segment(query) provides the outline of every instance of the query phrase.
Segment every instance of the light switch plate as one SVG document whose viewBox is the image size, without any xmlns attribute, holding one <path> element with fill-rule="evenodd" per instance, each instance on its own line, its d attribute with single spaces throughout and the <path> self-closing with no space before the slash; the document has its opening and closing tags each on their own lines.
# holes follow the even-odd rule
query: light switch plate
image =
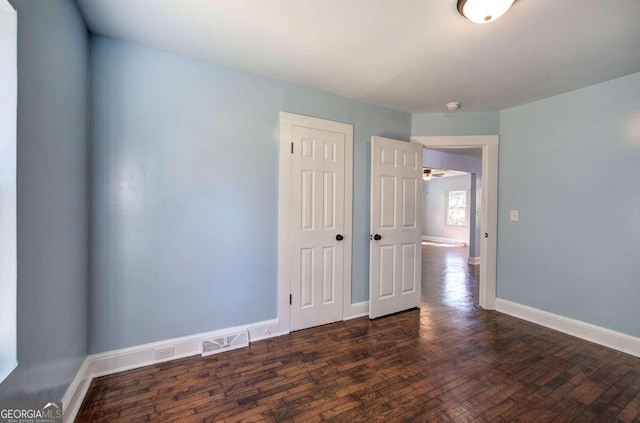
<svg viewBox="0 0 640 423">
<path fill-rule="evenodd" d="M 517 210 L 511 210 L 510 213 L 510 220 L 515 222 L 519 221 L 519 211 Z"/>
</svg>

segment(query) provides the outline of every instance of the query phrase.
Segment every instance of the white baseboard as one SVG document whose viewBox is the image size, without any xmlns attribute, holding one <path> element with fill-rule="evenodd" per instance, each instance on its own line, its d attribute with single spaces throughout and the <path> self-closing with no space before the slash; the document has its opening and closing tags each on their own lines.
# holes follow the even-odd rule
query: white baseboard
<svg viewBox="0 0 640 423">
<path fill-rule="evenodd" d="M 93 378 L 108 375 L 149 365 L 201 354 L 201 339 L 220 337 L 228 334 L 246 330 L 249 334 L 249 342 L 256 341 L 278 336 L 278 319 L 233 327 L 177 338 L 126 348 L 88 356 L 85 360 L 68 389 L 63 399 L 64 415 L 64 423 L 73 423 Z M 173 356 L 156 360 L 156 351 L 173 348 Z"/>
<path fill-rule="evenodd" d="M 344 317 L 343 320 L 349 320 L 369 315 L 369 301 L 362 301 L 364 302 L 352 303 L 351 306 L 349 315 Z"/>
<path fill-rule="evenodd" d="M 496 310 L 503 313 L 552 329 L 632 355 L 640 358 L 640 338 L 628 335 L 588 323 L 558 315 L 510 301 L 498 298 L 496 301 Z"/>
<path fill-rule="evenodd" d="M 428 241 L 442 243 L 453 244 L 468 245 L 468 241 L 466 240 L 447 238 L 431 236 L 427 236 L 423 235 L 422 238 L 423 241 Z"/>
<path fill-rule="evenodd" d="M 481 257 L 469 257 L 468 260 L 468 264 L 473 265 L 480 265 Z"/>
<path fill-rule="evenodd" d="M 90 361 L 88 356 L 83 362 L 72 382 L 68 388 L 62 400 L 63 408 L 63 421 L 66 423 L 71 423 L 74 421 L 77 414 L 90 385 L 92 378 L 90 371 Z"/>
</svg>

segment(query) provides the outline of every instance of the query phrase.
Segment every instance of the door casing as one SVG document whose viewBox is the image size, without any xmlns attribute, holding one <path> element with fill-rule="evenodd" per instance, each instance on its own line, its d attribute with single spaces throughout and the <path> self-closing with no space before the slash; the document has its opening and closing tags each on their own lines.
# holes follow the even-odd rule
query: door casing
<svg viewBox="0 0 640 423">
<path fill-rule="evenodd" d="M 422 144 L 425 148 L 482 148 L 482 209 L 481 219 L 482 231 L 479 288 L 479 303 L 482 308 L 489 310 L 495 310 L 496 304 L 496 278 L 497 256 L 497 233 L 498 159 L 499 135 L 484 135 L 480 136 L 412 136 L 410 141 Z"/>
<path fill-rule="evenodd" d="M 278 306 L 279 334 L 285 334 L 290 332 L 290 309 L 289 296 L 291 292 L 292 246 L 291 238 L 292 222 L 292 160 L 291 147 L 293 126 L 303 126 L 328 131 L 341 133 L 345 135 L 344 222 L 344 234 L 343 297 L 343 319 L 349 315 L 351 304 L 352 235 L 353 183 L 353 126 L 348 124 L 285 112 L 280 112 L 280 119 L 279 193 L 278 234 Z"/>
</svg>

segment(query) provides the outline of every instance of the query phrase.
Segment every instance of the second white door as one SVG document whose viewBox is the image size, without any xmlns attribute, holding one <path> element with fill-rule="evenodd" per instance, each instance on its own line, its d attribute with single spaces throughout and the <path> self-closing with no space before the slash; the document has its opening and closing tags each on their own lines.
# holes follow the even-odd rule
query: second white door
<svg viewBox="0 0 640 423">
<path fill-rule="evenodd" d="M 421 302 L 421 282 L 422 188 L 422 156 L 423 148 L 420 144 L 410 143 L 379 137 L 372 137 L 371 164 L 371 206 L 370 291 L 370 318 L 375 318 L 419 306 Z"/>
</svg>

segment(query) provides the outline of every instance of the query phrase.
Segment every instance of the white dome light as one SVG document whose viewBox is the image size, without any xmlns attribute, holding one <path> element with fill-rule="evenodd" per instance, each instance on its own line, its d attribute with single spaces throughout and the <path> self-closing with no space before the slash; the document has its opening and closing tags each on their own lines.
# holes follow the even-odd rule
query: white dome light
<svg viewBox="0 0 640 423">
<path fill-rule="evenodd" d="M 486 23 L 494 21 L 503 15 L 511 7 L 515 0 L 459 0 L 457 5 L 459 13 L 471 21 L 477 23 Z"/>
</svg>

